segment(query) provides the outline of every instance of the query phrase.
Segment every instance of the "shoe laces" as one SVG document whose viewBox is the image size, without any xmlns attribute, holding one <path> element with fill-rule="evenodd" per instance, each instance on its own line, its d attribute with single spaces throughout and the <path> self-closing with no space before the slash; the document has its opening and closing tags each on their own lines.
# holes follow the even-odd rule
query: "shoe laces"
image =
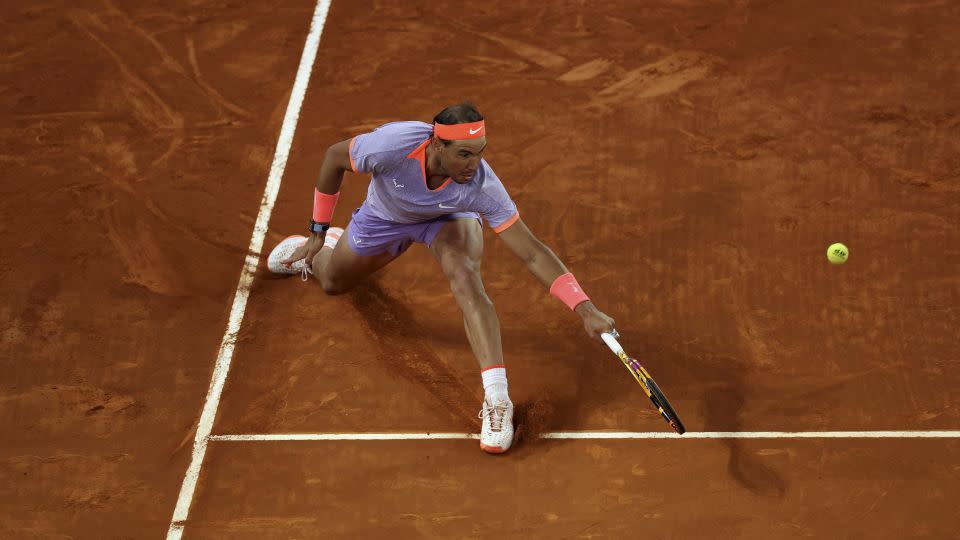
<svg viewBox="0 0 960 540">
<path fill-rule="evenodd" d="M 484 419 L 489 416 L 490 420 L 491 430 L 497 432 L 502 431 L 504 418 L 508 404 L 505 402 L 500 402 L 495 405 L 489 405 L 486 401 L 484 404 L 478 416 L 479 418 Z"/>
<path fill-rule="evenodd" d="M 309 281 L 309 276 L 312 275 L 312 270 L 305 259 L 293 263 L 289 266 L 293 266 L 298 263 L 302 263 L 302 267 L 300 271 L 301 275 L 301 280 L 305 282 Z M 303 243 L 292 246 L 288 253 L 284 253 L 284 258 L 290 257 L 295 250 L 300 248 L 303 244 Z"/>
</svg>

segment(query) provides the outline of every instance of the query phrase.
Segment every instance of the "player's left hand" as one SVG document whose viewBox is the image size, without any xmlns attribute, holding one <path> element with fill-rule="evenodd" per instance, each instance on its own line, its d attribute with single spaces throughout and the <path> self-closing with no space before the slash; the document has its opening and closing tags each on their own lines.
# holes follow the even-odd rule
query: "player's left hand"
<svg viewBox="0 0 960 540">
<path fill-rule="evenodd" d="M 575 311 L 580 315 L 583 320 L 585 329 L 589 336 L 593 338 L 600 339 L 600 334 L 607 332 L 611 333 L 615 332 L 615 320 L 597 309 L 590 301 L 586 301 L 577 306 Z"/>
</svg>

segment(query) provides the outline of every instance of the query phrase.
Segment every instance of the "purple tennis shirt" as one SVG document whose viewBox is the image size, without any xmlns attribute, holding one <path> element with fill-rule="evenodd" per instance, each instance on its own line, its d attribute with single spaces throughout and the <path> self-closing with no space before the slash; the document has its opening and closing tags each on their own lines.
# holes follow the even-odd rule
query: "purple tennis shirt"
<svg viewBox="0 0 960 540">
<path fill-rule="evenodd" d="M 371 132 L 355 136 L 350 143 L 350 158 L 353 171 L 357 173 L 370 173 L 372 177 L 364 204 L 373 215 L 383 220 L 403 224 L 420 223 L 463 212 L 477 212 L 495 232 L 502 232 L 515 222 L 519 216 L 516 206 L 490 165 L 483 159 L 473 178 L 468 183 L 460 184 L 448 178 L 441 186 L 432 190 L 427 187 L 425 171 L 426 150 L 432 131 L 432 125 L 416 121 L 386 123 Z"/>
</svg>

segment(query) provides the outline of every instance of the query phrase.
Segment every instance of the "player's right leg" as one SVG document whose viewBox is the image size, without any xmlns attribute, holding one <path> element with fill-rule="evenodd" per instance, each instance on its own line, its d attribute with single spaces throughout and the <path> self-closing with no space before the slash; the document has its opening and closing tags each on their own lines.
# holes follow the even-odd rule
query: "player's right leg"
<svg viewBox="0 0 960 540">
<path fill-rule="evenodd" d="M 291 274 L 303 273 L 305 281 L 311 272 L 327 294 L 334 295 L 346 292 L 402 254 L 416 240 L 411 236 L 419 227 L 385 220 L 374 215 L 365 202 L 360 208 L 356 209 L 346 230 L 330 227 L 324 240 L 324 245 L 311 261 L 300 260 L 289 265 L 282 264 L 307 240 L 302 236 L 289 237 L 275 247 L 268 260 L 271 272 Z"/>
<path fill-rule="evenodd" d="M 342 236 L 343 241 L 337 241 L 331 250 L 330 243 L 326 244 L 314 258 L 312 265 L 312 273 L 320 282 L 324 291 L 330 295 L 341 294 L 351 289 L 373 273 L 382 268 L 402 254 L 389 251 L 368 255 L 362 255 L 356 252 L 349 244 L 348 238 L 355 238 L 349 234 L 349 229 L 353 224 L 352 222 Z"/>
<path fill-rule="evenodd" d="M 324 241 L 324 245 L 313 259 L 309 267 L 304 259 L 288 265 L 281 262 L 287 259 L 306 242 L 307 238 L 301 235 L 294 235 L 286 238 L 272 250 L 268 258 L 268 267 L 271 272 L 283 274 L 302 274 L 305 282 L 310 274 L 317 278 L 325 292 L 331 295 L 340 294 L 351 289 L 368 276 L 386 265 L 400 255 L 403 251 L 403 244 L 389 244 L 385 246 L 368 246 L 353 248 L 349 245 L 350 239 L 355 242 L 363 242 L 356 236 L 351 234 L 352 221 L 347 231 L 333 226 L 327 231 Z"/>
</svg>

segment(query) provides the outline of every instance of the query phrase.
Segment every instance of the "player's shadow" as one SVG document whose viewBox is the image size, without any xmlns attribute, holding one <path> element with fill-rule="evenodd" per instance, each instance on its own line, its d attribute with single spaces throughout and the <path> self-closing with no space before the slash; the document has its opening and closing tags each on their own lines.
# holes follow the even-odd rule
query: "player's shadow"
<svg viewBox="0 0 960 540">
<path fill-rule="evenodd" d="M 524 348 L 537 357 L 526 360 L 540 362 L 543 376 L 533 383 L 538 385 L 535 394 L 525 402 L 517 404 L 515 413 L 516 439 L 521 446 L 532 446 L 543 432 L 589 429 L 591 413 L 613 407 L 638 396 L 645 400 L 641 390 L 633 384 L 622 384 L 630 377 L 602 342 L 588 337 L 579 319 L 571 318 L 559 326 L 538 332 L 523 329 L 515 335 L 508 330 L 504 334 L 504 341 L 526 341 Z M 551 440 L 550 445 L 577 444 L 570 440 Z M 610 384 L 615 379 L 619 384 Z"/>
<path fill-rule="evenodd" d="M 420 326 L 411 309 L 401 301 L 386 291 L 374 280 L 368 280 L 349 293 L 357 312 L 363 320 L 370 340 L 377 345 L 379 363 L 387 370 L 422 387 L 426 392 L 450 417 L 458 427 L 473 432 L 477 427 L 477 413 L 482 396 L 462 382 L 458 374 L 439 357 L 427 343 L 434 337 Z"/>
<path fill-rule="evenodd" d="M 461 319 L 443 326 L 421 322 L 409 306 L 374 280 L 368 280 L 349 293 L 357 312 L 363 320 L 371 340 L 377 344 L 379 360 L 386 369 L 422 387 L 431 398 L 446 411 L 459 427 L 474 432 L 480 427 L 477 413 L 482 396 L 479 385 L 467 386 L 456 372 L 427 345 L 432 342 L 456 339 L 456 345 L 467 345 Z M 547 380 L 545 389 L 532 399 L 515 402 L 514 422 L 516 431 L 512 453 L 536 440 L 542 432 L 569 427 L 579 410 L 580 393 L 603 385 L 604 374 L 596 371 L 597 345 L 585 337 L 581 328 L 574 321 L 563 336 L 553 335 L 531 336 L 528 331 L 522 334 L 504 333 L 505 339 L 537 339 L 537 354 L 545 358 L 563 362 L 574 370 L 571 380 L 577 382 L 577 391 L 572 394 L 553 391 L 549 385 L 558 384 Z M 601 401 L 612 400 L 616 397 L 609 392 L 603 394 Z"/>
<path fill-rule="evenodd" d="M 527 381 L 527 385 L 537 385 L 534 389 L 535 393 L 525 401 L 516 404 L 514 423 L 516 428 L 515 443 L 520 449 L 534 445 L 542 433 L 552 431 L 566 431 L 581 423 L 581 417 L 585 412 L 583 404 L 600 401 L 600 406 L 615 398 L 615 393 L 607 392 L 600 394 L 591 390 L 603 384 L 604 374 L 595 369 L 599 350 L 583 332 L 582 328 L 574 328 L 562 335 L 544 333 L 540 335 L 527 331 L 514 339 L 535 340 L 537 358 L 528 358 L 528 361 L 547 363 L 541 369 L 545 376 L 534 381 Z M 551 369 L 550 363 L 563 364 L 564 370 Z M 564 441 L 554 440 L 552 444 L 564 444 Z M 564 373 L 564 379 L 558 378 L 557 373 Z"/>
<path fill-rule="evenodd" d="M 715 355 L 693 346 L 669 342 L 661 336 L 645 335 L 640 331 L 630 330 L 631 343 L 640 343 L 643 356 L 652 367 L 655 376 L 674 406 L 681 400 L 688 403 L 694 398 L 698 403 L 698 409 L 704 420 L 703 427 L 687 425 L 687 429 L 707 431 L 736 432 L 742 429 L 741 413 L 744 405 L 747 386 L 744 375 L 751 367 L 735 358 Z M 727 470 L 731 477 L 738 483 L 755 494 L 771 497 L 784 497 L 788 487 L 786 480 L 772 468 L 763 463 L 744 446 L 741 439 L 728 438 L 720 440 L 729 452 Z M 678 413 L 684 419 L 684 411 L 681 407 Z"/>
</svg>

